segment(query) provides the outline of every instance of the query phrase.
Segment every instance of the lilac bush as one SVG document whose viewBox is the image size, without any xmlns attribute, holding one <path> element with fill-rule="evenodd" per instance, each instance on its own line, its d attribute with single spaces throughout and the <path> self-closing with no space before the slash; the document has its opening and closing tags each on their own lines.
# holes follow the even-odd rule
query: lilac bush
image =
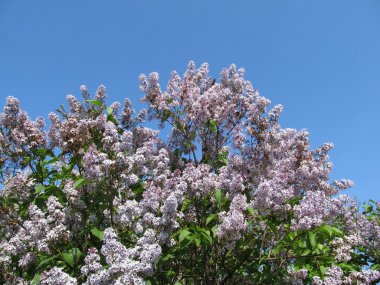
<svg viewBox="0 0 380 285">
<path fill-rule="evenodd" d="M 330 142 L 314 150 L 310 149 L 307 130 L 283 129 L 278 122 L 283 108 L 280 104 L 268 110 L 270 101 L 260 95 L 244 77 L 244 70 L 232 65 L 222 71 L 219 81 L 211 77 L 206 63 L 197 68 L 190 62 L 184 76 L 173 71 L 165 91 L 161 89 L 158 73 L 140 76 L 140 88 L 148 108 L 135 115 L 130 102 L 106 104 L 107 94 L 104 86 L 100 86 L 93 98 L 85 86 L 80 87 L 83 100 L 67 95 L 68 109 L 63 106 L 49 114 L 50 124 L 46 131 L 43 118 L 31 120 L 15 98 L 9 96 L 0 119 L 0 181 L 4 188 L 0 197 L 0 283 L 9 284 L 226 284 L 373 284 L 380 280 L 380 206 L 373 201 L 361 211 L 355 200 L 340 193 L 354 184 L 346 179 L 331 182 L 329 177 L 332 167 L 328 155 L 333 146 Z M 161 128 L 170 127 L 168 140 L 161 140 L 158 131 L 143 126 L 146 119 L 158 121 Z"/>
</svg>

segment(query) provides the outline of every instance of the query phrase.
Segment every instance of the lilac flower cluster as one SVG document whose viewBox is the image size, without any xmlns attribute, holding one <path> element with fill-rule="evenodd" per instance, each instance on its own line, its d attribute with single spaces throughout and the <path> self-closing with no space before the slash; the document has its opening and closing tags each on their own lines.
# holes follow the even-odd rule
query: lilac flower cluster
<svg viewBox="0 0 380 285">
<path fill-rule="evenodd" d="M 239 240 L 242 237 L 241 232 L 245 230 L 247 225 L 244 215 L 244 211 L 248 208 L 247 207 L 246 197 L 238 193 L 233 199 L 231 203 L 230 209 L 228 213 L 222 212 L 219 215 L 221 223 L 217 230 L 216 235 L 220 237 L 224 237 L 226 240 L 231 241 Z"/>
<path fill-rule="evenodd" d="M 46 133 L 43 129 L 45 126 L 44 120 L 40 117 L 33 121 L 29 118 L 27 113 L 20 109 L 20 104 L 17 98 L 9 96 L 3 111 L 0 115 L 0 166 L 2 170 L 0 176 L 0 182 L 2 183 L 7 180 L 19 170 L 25 167 L 25 162 L 24 158 L 28 156 L 29 152 L 40 148 L 46 147 L 47 143 Z"/>
<path fill-rule="evenodd" d="M 59 268 L 57 267 L 53 267 L 53 268 L 46 272 L 45 272 L 41 275 L 41 279 L 40 281 L 41 285 L 50 285 L 54 284 L 61 285 L 76 285 L 77 281 Z"/>
<path fill-rule="evenodd" d="M 85 259 L 85 264 L 81 270 L 84 275 L 87 276 L 87 281 L 83 284 L 145 284 L 143 277 L 152 275 L 153 271 L 152 265 L 158 260 L 161 252 L 161 248 L 156 242 L 154 230 L 147 230 L 141 238 L 137 242 L 135 247 L 128 249 L 117 240 L 117 236 L 113 229 L 109 228 L 104 232 L 104 243 L 102 247 L 101 252 L 109 266 L 107 269 L 103 269 L 99 262 L 100 258 L 96 249 L 92 248 L 90 249 Z"/>
<path fill-rule="evenodd" d="M 290 268 L 288 274 L 289 274 L 288 279 L 287 281 L 293 285 L 303 285 L 308 275 L 308 270 L 305 269 L 295 270 L 292 268 Z"/>
<path fill-rule="evenodd" d="M 336 266 L 326 269 L 326 276 L 323 280 L 319 277 L 314 277 L 312 285 L 335 285 L 356 284 L 360 285 L 371 284 L 374 282 L 379 280 L 380 276 L 380 272 L 371 270 L 365 270 L 353 272 L 347 277 L 343 275 L 343 272 L 341 268 Z"/>
</svg>

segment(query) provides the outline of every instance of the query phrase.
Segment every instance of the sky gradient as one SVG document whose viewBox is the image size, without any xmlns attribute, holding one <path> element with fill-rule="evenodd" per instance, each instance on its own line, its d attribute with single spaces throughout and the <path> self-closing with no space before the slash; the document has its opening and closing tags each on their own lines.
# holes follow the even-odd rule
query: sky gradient
<svg viewBox="0 0 380 285">
<path fill-rule="evenodd" d="M 170 71 L 174 69 L 183 74 L 189 60 L 194 60 L 198 66 L 204 62 L 209 62 L 211 74 L 218 78 L 221 69 L 233 63 L 246 69 L 246 76 L 260 92 L 274 104 L 284 104 L 284 110 L 281 121 L 282 127 L 305 128 L 310 132 L 311 144 L 314 148 L 328 141 L 334 143 L 335 147 L 331 154 L 331 160 L 335 164 L 331 179 L 348 178 L 355 182 L 355 188 L 346 192 L 362 201 L 372 198 L 380 200 L 380 188 L 377 183 L 380 173 L 380 121 L 379 117 L 380 49 L 380 0 L 322 0 L 316 1 L 294 0 L 289 1 L 253 0 L 216 1 L 206 0 L 180 1 L 117 1 L 73 0 L 59 1 L 43 0 L 28 1 L 0 0 L 0 103 L 4 105 L 6 97 L 11 95 L 20 99 L 22 108 L 33 118 L 39 115 L 45 117 L 64 102 L 67 94 L 80 95 L 79 86 L 84 83 L 93 94 L 99 84 L 107 86 L 110 101 L 122 101 L 128 96 L 137 110 L 144 106 L 138 102 L 142 95 L 138 88 L 138 74 L 156 71 L 160 73 L 161 85 L 165 87 Z"/>
</svg>

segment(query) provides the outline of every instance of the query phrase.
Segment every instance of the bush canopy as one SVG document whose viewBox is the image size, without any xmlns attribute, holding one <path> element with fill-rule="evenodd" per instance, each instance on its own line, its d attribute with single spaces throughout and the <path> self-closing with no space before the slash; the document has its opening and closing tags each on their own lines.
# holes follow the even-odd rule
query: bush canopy
<svg viewBox="0 0 380 285">
<path fill-rule="evenodd" d="M 42 118 L 31 120 L 15 98 L 8 96 L 0 121 L 0 182 L 3 186 L 0 197 L 0 284 L 85 284 L 90 285 L 113 284 L 149 284 L 153 285 L 220 284 L 374 284 L 380 280 L 380 204 L 372 201 L 360 208 L 354 199 L 340 192 L 352 186 L 351 180 L 330 181 L 331 163 L 327 154 L 334 146 L 329 142 L 314 150 L 310 150 L 307 130 L 283 129 L 279 123 L 282 106 L 278 104 L 268 111 L 270 101 L 260 95 L 244 77 L 244 70 L 232 65 L 222 71 L 218 80 L 210 76 L 207 63 L 197 67 L 191 61 L 183 77 L 173 71 L 165 91 L 161 90 L 157 73 L 140 76 L 140 86 L 147 109 L 135 114 L 127 98 L 122 107 L 118 101 L 107 106 L 105 86 L 100 86 L 93 97 L 85 86 L 80 87 L 83 100 L 67 95 L 68 109 L 63 106 L 49 114 L 50 124 L 48 130 Z M 143 126 L 146 119 L 157 121 L 161 127 L 170 127 L 170 132 L 166 140 L 160 138 L 158 131 Z"/>
</svg>

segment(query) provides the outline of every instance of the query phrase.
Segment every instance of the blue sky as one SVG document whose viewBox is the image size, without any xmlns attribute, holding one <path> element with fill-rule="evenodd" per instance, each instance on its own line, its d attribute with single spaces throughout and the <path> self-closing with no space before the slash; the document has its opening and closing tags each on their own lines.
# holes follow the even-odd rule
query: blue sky
<svg viewBox="0 0 380 285">
<path fill-rule="evenodd" d="M 141 108 L 137 77 L 140 73 L 159 72 L 164 86 L 172 68 L 183 73 L 189 60 L 194 60 L 198 64 L 209 62 L 212 75 L 218 77 L 221 68 L 233 63 L 246 69 L 246 76 L 262 94 L 275 104 L 282 103 L 285 108 L 281 121 L 284 127 L 305 128 L 309 130 L 313 148 L 329 140 L 336 146 L 330 157 L 335 166 L 331 178 L 351 178 L 357 185 L 347 193 L 363 201 L 373 198 L 380 200 L 380 188 L 377 180 L 380 176 L 380 121 L 379 117 L 380 53 L 380 0 L 320 0 L 316 1 L 294 0 L 249 0 L 219 1 L 203 0 L 181 1 L 122 1 L 68 0 L 64 1 L 38 0 L 0 0 L 0 99 L 2 106 L 7 96 L 11 95 L 19 98 L 31 117 L 44 116 L 64 102 L 67 94 L 79 95 L 79 85 L 86 84 L 93 94 L 99 84 L 105 84 L 111 101 L 123 101 L 125 97 L 130 97 L 136 109 Z"/>
</svg>

